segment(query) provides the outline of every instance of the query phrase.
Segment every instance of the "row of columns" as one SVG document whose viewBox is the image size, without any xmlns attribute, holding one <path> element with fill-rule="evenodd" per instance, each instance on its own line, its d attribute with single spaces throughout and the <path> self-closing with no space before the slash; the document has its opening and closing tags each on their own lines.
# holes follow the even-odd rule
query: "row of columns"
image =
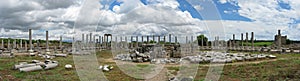
<svg viewBox="0 0 300 81">
<path fill-rule="evenodd" d="M 109 36 L 111 41 L 112 39 L 112 35 L 110 34 L 105 34 L 103 37 L 101 36 L 100 35 L 98 39 L 96 39 L 96 35 L 92 35 L 92 33 L 88 34 L 85 34 L 87 35 L 82 34 L 82 42 L 85 43 L 102 43 L 100 44 L 104 43 L 102 44 L 108 43 L 109 39 Z M 161 36 L 153 36 L 152 37 L 153 42 L 155 39 L 155 37 L 158 37 L 158 41 L 156 42 L 161 42 Z M 146 39 L 147 39 L 146 42 L 149 43 L 150 41 L 150 36 L 147 36 Z M 169 42 L 172 42 L 172 37 L 173 36 L 169 35 Z M 175 38 L 175 43 L 178 43 L 177 36 L 173 37 Z M 137 35 L 135 41 L 137 42 L 139 41 L 139 37 Z M 144 42 L 144 36 L 141 36 L 141 41 Z M 163 41 L 166 42 L 166 36 L 163 36 Z M 131 42 L 133 42 L 133 40 L 134 36 L 131 36 Z M 127 40 L 127 37 L 124 38 Z"/>
<path fill-rule="evenodd" d="M 240 42 L 241 46 L 241 49 L 250 49 L 248 48 L 249 46 L 249 41 L 248 43 L 249 37 L 248 36 L 248 32 L 246 32 L 245 38 L 246 36 L 245 40 L 244 39 L 244 35 L 245 34 L 241 33 L 241 38 Z M 230 49 L 231 47 L 236 48 L 236 46 L 240 46 L 235 44 L 238 44 L 236 43 L 235 34 L 233 34 L 233 39 L 231 43 L 231 39 L 229 45 L 230 43 L 229 47 L 230 45 Z M 251 49 L 254 50 L 254 32 L 251 32 L 251 39 L 250 37 L 251 43 Z M 247 46 L 244 46 L 244 41 L 245 41 L 246 44 L 245 45 Z"/>
</svg>

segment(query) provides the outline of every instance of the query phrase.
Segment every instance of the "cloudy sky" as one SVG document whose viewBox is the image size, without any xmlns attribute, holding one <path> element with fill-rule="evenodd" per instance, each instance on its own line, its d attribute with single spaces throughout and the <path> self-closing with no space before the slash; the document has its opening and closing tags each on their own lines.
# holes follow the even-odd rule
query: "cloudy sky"
<svg viewBox="0 0 300 81">
<path fill-rule="evenodd" d="M 65 40 L 70 40 L 74 34 L 78 40 L 81 38 L 81 34 L 90 32 L 101 35 L 105 33 L 111 33 L 115 35 L 160 35 L 160 36 L 169 34 L 180 35 L 193 35 L 204 34 L 210 37 L 210 39 L 217 35 L 222 35 L 223 38 L 229 38 L 235 33 L 238 39 L 241 33 L 250 32 L 255 32 L 255 38 L 259 40 L 272 39 L 277 32 L 278 29 L 281 29 L 283 35 L 288 35 L 288 38 L 294 40 L 300 40 L 300 1 L 296 0 L 211 0 L 213 1 L 205 0 L 85 0 L 7 0 L 1 0 L 0 3 L 0 37 L 11 38 L 19 38 L 28 39 L 28 29 L 33 29 L 33 39 L 45 39 L 45 31 L 49 29 L 50 36 L 52 40 L 57 40 L 61 34 Z"/>
</svg>

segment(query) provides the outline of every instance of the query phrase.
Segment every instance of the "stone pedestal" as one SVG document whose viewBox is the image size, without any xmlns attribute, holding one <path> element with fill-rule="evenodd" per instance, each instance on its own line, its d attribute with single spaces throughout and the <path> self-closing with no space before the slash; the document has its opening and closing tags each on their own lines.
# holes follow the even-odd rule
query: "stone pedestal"
<svg viewBox="0 0 300 81">
<path fill-rule="evenodd" d="M 35 56 L 36 54 L 35 55 L 34 50 L 30 49 L 31 50 L 28 50 L 30 56 Z"/>
</svg>

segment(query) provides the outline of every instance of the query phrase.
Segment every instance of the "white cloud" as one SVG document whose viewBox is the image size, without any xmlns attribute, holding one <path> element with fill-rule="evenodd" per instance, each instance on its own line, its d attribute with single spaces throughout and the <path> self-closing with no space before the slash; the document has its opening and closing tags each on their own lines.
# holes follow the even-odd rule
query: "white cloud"
<svg viewBox="0 0 300 81">
<path fill-rule="evenodd" d="M 198 11 L 202 10 L 203 9 L 200 5 L 197 5 L 193 7 Z"/>
<path fill-rule="evenodd" d="M 222 4 L 227 3 L 227 0 L 220 0 L 218 1 Z"/>
<path fill-rule="evenodd" d="M 113 7 L 113 11 L 115 11 L 117 13 L 121 12 L 120 11 L 120 6 L 117 5 Z"/>
<path fill-rule="evenodd" d="M 231 38 L 232 34 L 237 34 L 254 31 L 258 39 L 273 39 L 273 35 L 276 34 L 276 29 L 283 29 L 283 34 L 287 34 L 290 39 L 299 39 L 300 35 L 295 33 L 300 32 L 300 26 L 295 24 L 294 28 L 289 27 L 288 24 L 295 21 L 290 18 L 299 19 L 300 17 L 299 9 L 300 11 L 300 1 L 291 0 L 285 1 L 290 4 L 292 8 L 291 10 L 283 10 L 285 9 L 278 10 L 278 3 L 273 0 L 220 0 L 219 2 L 223 4 L 229 2 L 238 1 L 238 6 L 240 6 L 240 10 L 236 11 L 223 11 L 229 13 L 236 12 L 245 17 L 250 18 L 254 22 L 236 21 L 226 21 L 222 22 L 219 20 L 207 20 L 203 21 L 193 18 L 189 12 L 185 11 L 183 12 L 178 9 L 179 3 L 175 0 L 148 0 L 149 5 L 144 5 L 138 0 L 120 0 L 120 2 L 124 2 L 119 6 L 114 6 L 113 11 L 102 9 L 101 8 L 109 5 L 103 5 L 96 3 L 99 0 L 93 0 L 96 2 L 85 3 L 85 7 L 80 1 L 69 0 L 60 2 L 56 0 L 45 1 L 35 0 L 24 0 L 20 2 L 17 0 L 0 0 L 0 16 L 1 28 L 12 31 L 4 32 L 8 34 L 1 37 L 10 37 L 27 38 L 27 32 L 28 28 L 31 28 L 37 31 L 40 30 L 46 30 L 51 29 L 50 31 L 53 38 L 58 38 L 59 35 L 55 35 L 56 33 L 60 34 L 64 34 L 66 38 L 71 39 L 74 32 L 78 33 L 91 32 L 99 34 L 110 33 L 122 35 L 162 35 L 170 33 L 175 34 L 198 34 L 200 33 L 208 35 L 211 30 L 207 30 L 207 26 L 213 26 L 212 28 L 222 27 L 220 23 L 223 23 L 227 38 Z M 203 9 L 200 5 L 196 5 L 195 8 L 199 11 Z M 48 22 L 49 17 L 53 18 L 53 22 Z M 41 32 L 41 36 L 36 36 L 43 38 L 43 32 Z M 77 28 L 73 31 L 74 23 Z M 22 32 L 18 34 L 13 32 Z M 24 33 L 26 35 L 19 35 Z M 221 29 L 217 31 L 223 30 Z"/>
<path fill-rule="evenodd" d="M 299 5 L 300 3 L 299 1 L 291 0 L 286 0 L 285 2 L 289 3 L 292 8 L 293 9 L 288 10 L 284 9 L 281 9 L 276 0 L 236 0 L 238 2 L 238 6 L 240 7 L 240 10 L 236 11 L 240 14 L 239 15 L 249 18 L 254 21 L 250 22 L 238 21 L 226 21 L 224 25 L 229 26 L 226 24 L 232 24 L 230 25 L 235 26 L 237 27 L 232 27 L 236 29 L 228 32 L 232 32 L 231 33 L 236 31 L 241 32 L 246 32 L 250 30 L 249 28 L 254 28 L 257 30 L 251 30 L 253 31 L 260 35 L 260 36 L 257 37 L 260 39 L 273 39 L 273 37 L 276 33 L 277 31 L 275 30 L 281 29 L 283 32 L 283 34 L 288 35 L 288 38 L 293 39 L 298 39 L 300 38 L 296 38 L 300 36 L 299 34 L 295 34 L 295 32 L 299 32 L 299 30 L 294 28 L 289 25 L 295 21 L 293 20 L 298 20 L 300 19 L 300 15 L 299 11 L 300 9 Z M 231 13 L 231 11 L 223 11 L 226 13 Z M 226 0 L 229 2 L 236 1 L 234 0 L 230 1 L 231 0 Z M 220 0 L 220 2 L 222 1 L 224 0 Z"/>
</svg>

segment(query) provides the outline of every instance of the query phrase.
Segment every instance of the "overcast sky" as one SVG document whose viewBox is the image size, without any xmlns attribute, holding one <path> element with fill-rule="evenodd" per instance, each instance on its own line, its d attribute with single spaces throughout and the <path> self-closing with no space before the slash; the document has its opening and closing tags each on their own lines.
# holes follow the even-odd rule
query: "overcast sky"
<svg viewBox="0 0 300 81">
<path fill-rule="evenodd" d="M 281 29 L 283 35 L 287 35 L 289 39 L 296 40 L 300 40 L 300 1 L 298 0 L 215 0 L 211 1 L 203 0 L 86 0 L 88 1 L 82 0 L 0 0 L 0 27 L 1 33 L 0 37 L 11 38 L 19 38 L 28 39 L 28 29 L 33 29 L 33 39 L 45 39 L 45 31 L 49 29 L 50 39 L 54 40 L 58 39 L 61 34 L 64 38 L 64 40 L 70 40 L 75 33 L 77 40 L 81 38 L 81 34 L 90 32 L 101 35 L 105 33 L 110 33 L 116 35 L 160 35 L 160 36 L 169 34 L 180 35 L 193 35 L 204 34 L 208 36 L 211 36 L 210 39 L 217 35 L 224 35 L 220 36 L 227 39 L 231 38 L 232 34 L 236 34 L 236 38 L 240 38 L 241 33 L 249 32 L 254 32 L 256 39 L 260 40 L 269 39 L 267 40 L 273 39 L 278 29 Z"/>
</svg>

